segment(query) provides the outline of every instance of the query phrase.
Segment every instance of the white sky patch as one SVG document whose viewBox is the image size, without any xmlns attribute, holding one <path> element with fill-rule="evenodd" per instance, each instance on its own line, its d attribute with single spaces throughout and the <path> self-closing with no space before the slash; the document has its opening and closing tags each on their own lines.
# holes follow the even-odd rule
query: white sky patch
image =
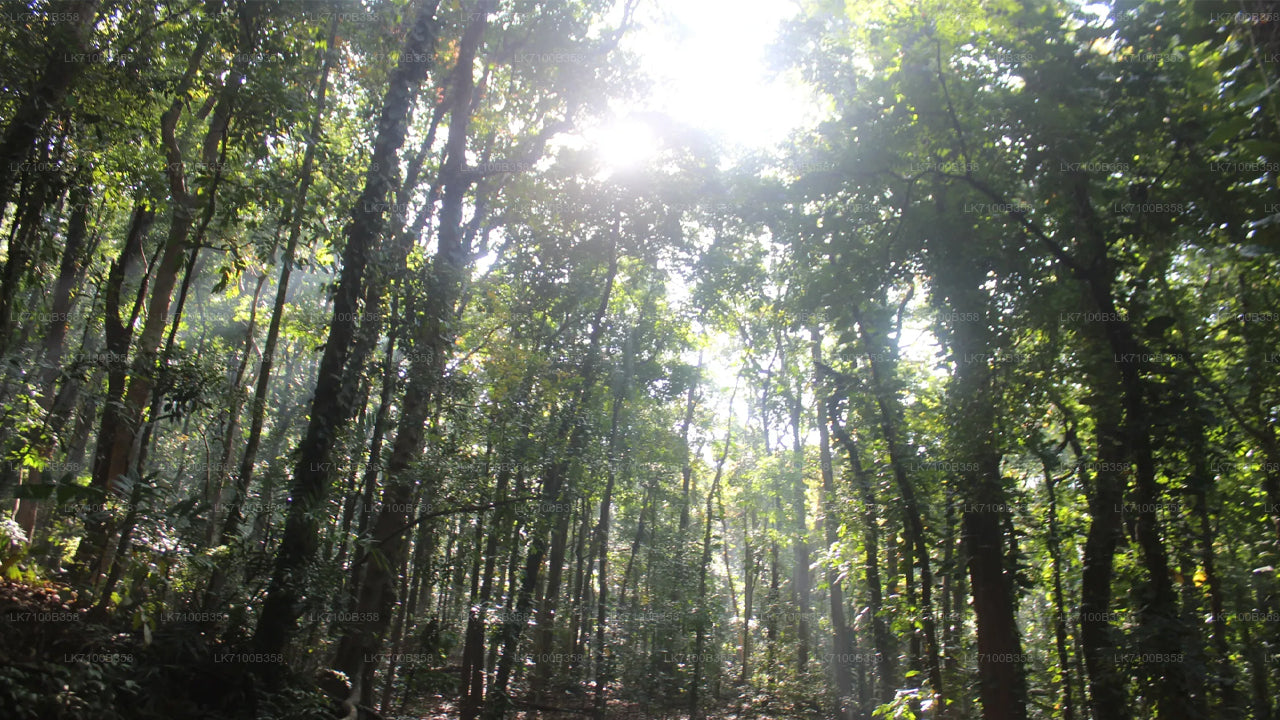
<svg viewBox="0 0 1280 720">
<path fill-rule="evenodd" d="M 611 103 L 612 117 L 552 142 L 569 147 L 589 147 L 595 151 L 601 170 L 597 181 L 642 165 L 657 157 L 661 140 L 644 117 L 663 114 L 679 124 L 703 132 L 719 140 L 731 154 L 761 150 L 778 145 L 796 128 L 814 123 L 821 111 L 814 94 L 793 71 L 777 73 L 770 70 L 769 48 L 776 41 L 782 22 L 796 13 L 797 5 L 783 0 L 652 0 L 640 4 L 635 24 L 621 43 L 639 58 L 641 70 L 651 82 L 651 93 L 637 100 Z"/>
<path fill-rule="evenodd" d="M 623 42 L 640 56 L 643 69 L 654 81 L 652 96 L 638 105 L 644 109 L 665 113 L 680 122 L 712 134 L 741 149 L 755 149 L 775 145 L 816 113 L 817 105 L 797 77 L 784 73 L 775 78 L 768 69 L 768 48 L 776 39 L 781 22 L 795 14 L 797 5 L 782 0 L 656 0 L 640 5 L 638 26 Z"/>
<path fill-rule="evenodd" d="M 729 155 L 770 149 L 782 144 L 793 131 L 815 123 L 823 112 L 816 96 L 793 71 L 776 73 L 770 69 L 770 47 L 777 41 L 781 25 L 800 9 L 794 0 L 644 0 L 637 9 L 637 24 L 623 40 L 623 46 L 638 57 L 641 70 L 651 81 L 651 92 L 642 99 L 611 104 L 612 116 L 558 141 L 567 146 L 590 148 L 599 160 L 599 181 L 653 161 L 661 154 L 661 139 L 646 119 L 659 114 L 720 140 Z M 686 353 L 684 361 L 695 365 L 701 356 L 703 375 L 702 406 L 711 405 L 720 423 L 710 429 L 715 442 L 722 441 L 731 411 L 734 424 L 747 423 L 752 401 L 747 380 L 739 381 L 745 350 L 721 330 L 694 321 L 695 331 L 707 338 L 707 347 Z M 689 302 L 690 290 L 677 275 L 669 279 L 673 302 Z M 702 459 L 713 466 L 715 452 L 709 443 L 702 447 Z M 729 402 L 737 383 L 737 396 Z"/>
<path fill-rule="evenodd" d="M 601 125 L 590 126 L 583 131 L 583 143 L 587 146 L 593 148 L 601 170 L 596 180 L 604 180 L 616 173 L 637 168 L 655 158 L 660 148 L 661 142 L 651 126 L 635 117 L 620 117 Z"/>
<path fill-rule="evenodd" d="M 713 443 L 724 441 L 729 419 L 739 428 L 746 424 L 750 415 L 751 394 L 755 390 L 749 386 L 747 379 L 739 379 L 744 360 L 742 348 L 724 338 L 720 331 L 703 325 L 695 320 L 693 326 L 699 335 L 710 336 L 712 340 L 708 347 L 687 352 L 683 359 L 691 365 L 696 365 L 700 359 L 702 384 L 699 399 L 700 405 L 711 407 L 717 420 L 708 430 L 712 441 L 701 445 L 701 458 L 708 468 L 714 468 L 719 454 Z M 733 443 L 740 448 L 744 439 L 740 430 L 735 430 Z M 731 458 L 740 454 L 731 452 Z"/>
<path fill-rule="evenodd" d="M 911 318 L 904 322 L 898 345 L 900 354 L 903 360 L 923 365 L 934 377 L 945 377 L 947 373 L 938 356 L 942 349 L 937 337 L 933 333 L 928 320 Z"/>
<path fill-rule="evenodd" d="M 658 148 L 658 139 L 651 128 L 646 124 L 635 119 L 627 118 L 600 129 L 597 141 L 600 154 L 605 165 L 612 168 L 625 169 L 635 167 L 655 155 Z"/>
</svg>

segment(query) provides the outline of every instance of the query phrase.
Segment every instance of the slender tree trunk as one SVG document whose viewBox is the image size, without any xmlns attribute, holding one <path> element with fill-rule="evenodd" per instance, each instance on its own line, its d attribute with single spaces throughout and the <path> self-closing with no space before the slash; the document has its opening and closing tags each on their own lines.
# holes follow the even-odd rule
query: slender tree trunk
<svg viewBox="0 0 1280 720">
<path fill-rule="evenodd" d="M 679 524 L 679 528 L 682 538 L 688 529 L 690 518 L 690 489 L 692 474 L 691 453 L 689 449 L 689 433 L 692 425 L 695 407 L 696 390 L 701 372 L 702 359 L 700 354 L 697 371 L 687 391 L 684 418 L 681 425 L 682 446 L 685 450 L 686 455 L 681 470 L 682 481 L 681 510 Z"/>
<path fill-rule="evenodd" d="M 828 401 L 823 382 L 822 334 L 815 323 L 809 329 L 812 347 L 811 351 L 815 375 L 814 382 L 816 421 L 819 443 L 819 464 L 823 485 L 823 521 L 824 538 L 829 549 L 835 548 L 839 542 L 839 501 L 835 487 L 829 428 Z M 834 562 L 827 562 L 826 571 L 832 628 L 832 656 L 829 662 L 837 695 L 834 710 L 835 717 L 851 720 L 854 710 L 853 677 L 849 667 L 855 657 L 851 632 L 845 615 L 843 586 L 838 568 Z"/>
<path fill-rule="evenodd" d="M 888 626 L 883 615 L 883 587 L 879 570 L 880 538 L 879 540 L 877 504 L 869 476 L 861 460 L 861 452 L 856 441 L 844 426 L 840 424 L 836 397 L 828 399 L 831 432 L 847 452 L 857 491 L 863 502 L 862 528 L 865 563 L 864 569 L 868 599 L 868 613 L 872 629 L 872 639 L 875 650 L 877 683 L 876 704 L 888 703 L 893 696 L 897 673 L 897 652 Z"/>
<path fill-rule="evenodd" d="M 515 540 L 519 532 L 518 515 L 512 513 L 508 505 L 494 512 L 484 551 L 484 574 L 479 596 L 470 608 L 464 636 L 460 713 L 462 720 L 475 720 L 479 715 L 483 704 L 485 685 L 498 645 L 496 638 L 488 658 L 485 649 L 485 630 L 492 598 L 503 591 L 501 578 L 496 575 L 500 545 L 505 543 L 510 549 L 508 566 L 513 572 L 519 558 Z M 498 466 L 495 498 L 500 502 L 507 500 L 512 476 L 516 476 L 516 494 L 523 493 L 523 480 L 514 467 L 515 463 L 503 462 Z M 513 399 L 516 407 L 525 408 L 514 426 L 526 427 L 533 412 L 533 404 L 527 402 L 533 381 L 532 376 L 527 376 Z M 528 444 L 527 434 L 517 442 L 513 457 L 523 457 Z M 485 471 L 492 471 L 490 460 L 494 449 L 490 444 Z"/>
<path fill-rule="evenodd" d="M 615 244 L 611 256 L 604 289 L 593 319 L 586 356 L 581 373 L 580 389 L 564 416 L 560 430 L 554 437 L 568 436 L 565 450 L 551 461 L 546 471 L 541 494 L 541 502 L 550 504 L 553 511 L 542 516 L 536 524 L 516 602 L 516 614 L 505 621 L 501 633 L 503 649 L 492 691 L 486 697 L 484 717 L 491 720 L 501 720 L 509 710 L 509 684 L 514 670 L 524 623 L 519 618 L 527 617 L 532 608 L 534 593 L 540 582 L 542 565 L 548 554 L 548 532 L 552 532 L 550 565 L 544 597 L 552 604 L 545 603 L 538 614 L 536 648 L 549 648 L 554 625 L 554 599 L 558 592 L 558 573 L 553 576 L 564 556 L 556 557 L 554 531 L 560 524 L 560 506 L 564 497 L 564 483 L 571 463 L 581 455 L 585 447 L 587 427 L 579 418 L 587 406 L 594 383 L 605 317 L 618 269 L 618 252 Z M 545 683 L 545 676 L 536 676 L 532 689 L 536 698 L 541 683 Z"/>
<path fill-rule="evenodd" d="M 954 588 L 960 565 L 956 557 L 957 546 L 959 542 L 956 513 L 954 483 L 949 479 L 944 479 L 943 486 L 944 510 L 942 539 L 943 545 L 943 554 L 941 565 L 946 571 L 940 571 L 941 616 L 942 622 L 940 630 L 943 651 L 944 675 L 950 684 L 958 677 L 959 669 L 955 651 L 959 646 L 959 632 L 957 620 L 958 610 Z"/>
<path fill-rule="evenodd" d="M 100 0 L 74 0 L 67 5 L 58 7 L 72 22 L 52 23 L 54 30 L 48 49 L 48 56 L 43 70 L 29 93 L 19 102 L 0 139 L 0 219 L 2 219 L 23 163 L 27 160 L 49 116 L 62 107 L 65 98 L 87 64 L 79 60 L 90 48 L 93 27 L 96 23 Z"/>
<path fill-rule="evenodd" d="M 472 602 L 464 637 L 462 681 L 462 700 L 460 712 L 461 720 L 475 720 L 479 715 L 484 692 L 484 679 L 485 621 L 488 605 L 493 592 L 498 546 L 504 525 L 510 527 L 510 516 L 505 510 L 495 510 L 492 516 L 492 523 L 485 543 L 483 580 L 477 598 Z M 505 500 L 511 475 L 510 468 L 503 466 L 498 473 L 495 497 L 499 502 Z"/>
<path fill-rule="evenodd" d="M 382 679 L 382 690 L 379 700 L 380 711 L 384 713 L 388 712 L 399 667 L 399 660 L 403 647 L 405 629 L 413 620 L 410 610 L 402 606 L 399 612 L 395 613 L 395 619 L 391 631 L 391 650 L 385 673 Z M 409 586 L 409 555 L 406 553 L 398 572 L 399 580 L 398 597 L 405 597 Z M 371 688 L 371 684 L 367 678 L 363 686 Z M 368 670 L 373 670 L 373 665 L 366 665 Z M 477 523 L 477 532 L 481 528 L 481 524 Z"/>
<path fill-rule="evenodd" d="M 330 29 L 321 67 L 314 112 L 308 132 L 298 187 L 295 193 L 289 198 L 284 220 L 289 226 L 289 234 L 284 251 L 279 260 L 280 270 L 272 312 L 263 348 L 251 406 L 249 429 L 225 520 L 218 539 L 219 545 L 236 536 L 243 521 L 243 504 L 253 477 L 264 426 L 272 374 L 293 267 L 306 210 L 306 200 L 313 177 L 315 156 L 326 106 L 328 83 L 337 28 L 337 13 Z"/>
<path fill-rule="evenodd" d="M 1190 447 L 1192 473 L 1186 484 L 1191 488 L 1194 501 L 1193 512 L 1199 560 L 1204 572 L 1204 582 L 1209 598 L 1211 636 L 1216 663 L 1216 676 L 1214 683 L 1218 690 L 1218 715 L 1227 719 L 1242 717 L 1235 689 L 1238 679 L 1232 662 L 1221 582 L 1214 545 L 1214 532 L 1209 509 L 1209 490 L 1212 486 L 1212 476 L 1206 460 L 1207 452 L 1204 446 L 1203 428 L 1198 426 L 1191 430 L 1193 437 Z"/>
<path fill-rule="evenodd" d="M 587 358 L 582 373 L 583 385 L 565 418 L 572 425 L 568 429 L 568 440 L 563 456 L 553 461 L 547 476 L 557 476 L 551 482 L 557 489 L 550 547 L 544 599 L 539 612 L 535 640 L 535 653 L 544 657 L 551 652 L 566 548 L 566 534 L 569 518 L 559 507 L 569 496 L 566 482 L 571 464 L 580 461 L 586 445 L 587 437 L 586 413 L 600 358 L 600 347 L 605 319 L 618 272 L 618 252 L 615 244 L 610 260 L 602 296 L 593 319 Z M 540 700 L 554 669 L 554 663 L 543 662 L 535 666 L 531 689 L 535 700 Z"/>
<path fill-rule="evenodd" d="M 740 681 L 745 687 L 750 683 L 752 670 L 751 657 L 753 636 L 750 626 L 755 603 L 754 598 L 758 571 L 753 538 L 757 523 L 757 511 L 753 506 L 749 511 L 749 520 L 744 526 L 743 549 L 744 597 L 741 643 L 742 652 Z"/>
<path fill-rule="evenodd" d="M 107 388 L 103 403 L 102 421 L 98 430 L 92 470 L 95 503 L 102 507 L 86 518 L 85 535 L 77 549 L 75 564 L 84 571 L 84 579 L 90 582 L 106 569 L 102 562 L 105 557 L 113 523 L 105 508 L 108 495 L 106 488 L 107 466 L 110 443 L 116 427 L 122 421 L 121 404 L 127 380 L 127 361 L 136 309 L 126 321 L 120 313 L 126 281 L 136 274 L 138 266 L 143 263 L 143 242 L 155 218 L 155 213 L 140 202 L 135 207 L 121 252 L 112 265 L 108 275 L 104 303 L 104 354 L 94 363 L 106 367 Z M 145 291 L 145 277 L 138 290 L 139 298 Z"/>
<path fill-rule="evenodd" d="M 1120 420 L 1110 408 L 1100 406 L 1095 409 L 1094 423 L 1098 439 L 1098 464 L 1089 501 L 1091 521 L 1086 535 L 1081 582 L 1081 637 L 1090 683 L 1090 700 L 1095 720 L 1127 720 L 1131 717 L 1126 684 L 1116 663 L 1116 648 L 1111 621 L 1112 582 L 1114 557 L 1122 535 L 1120 508 L 1123 499 L 1124 473 L 1119 469 L 1128 466 L 1120 439 Z"/>
<path fill-rule="evenodd" d="M 1075 720 L 1075 702 L 1071 678 L 1071 668 L 1067 624 L 1067 612 L 1062 577 L 1061 537 L 1059 527 L 1057 491 L 1057 479 L 1053 475 L 1048 456 L 1042 456 L 1041 460 L 1044 474 L 1046 492 L 1048 496 L 1047 523 L 1047 543 L 1052 565 L 1052 597 L 1054 608 L 1054 636 L 1061 683 L 1063 720 Z"/>
<path fill-rule="evenodd" d="M 106 440 L 104 462 L 95 465 L 94 485 L 113 492 L 119 490 L 121 478 L 129 477 L 133 482 L 142 482 L 141 461 L 145 454 L 146 409 L 151 403 L 159 369 L 159 349 L 168 321 L 168 311 L 179 272 L 188 249 L 190 233 L 199 210 L 203 207 L 211 213 L 217 185 L 216 175 L 205 190 L 188 191 L 182 151 L 176 136 L 177 124 L 184 106 L 183 98 L 192 86 L 205 56 L 212 45 L 212 33 L 206 30 L 201 35 L 191 55 L 176 98 L 160 120 L 172 206 L 169 231 L 154 276 L 145 320 L 136 342 L 127 384 L 118 412 L 104 413 L 101 437 Z M 201 161 L 210 166 L 217 164 L 219 148 L 225 138 L 237 96 L 246 76 L 247 60 L 235 62 L 230 77 L 219 93 L 202 145 Z M 243 5 L 238 13 L 239 49 L 247 57 L 256 40 L 255 10 Z M 110 562 L 110 551 L 104 549 L 98 564 L 99 569 Z M 89 547 L 106 547 L 105 539 L 90 537 Z"/>
<path fill-rule="evenodd" d="M 590 632 L 591 619 L 587 616 L 589 612 L 588 607 L 594 600 L 588 596 L 592 593 L 590 580 L 595 568 L 595 561 L 598 555 L 596 544 L 599 535 L 593 528 L 590 502 L 588 498 L 583 498 L 579 512 L 579 520 L 573 537 L 574 555 L 573 581 L 570 591 L 570 626 L 563 645 L 564 654 L 569 656 L 571 665 L 576 664 L 584 652 L 584 636 Z M 591 541 L 588 546 L 588 537 Z"/>
<path fill-rule="evenodd" d="M 596 543 L 598 547 L 598 582 L 593 669 L 594 679 L 593 713 L 596 720 L 604 720 L 607 700 L 607 683 L 612 679 L 605 646 L 608 615 L 608 559 L 610 526 L 614 488 L 622 438 L 620 423 L 623 406 L 630 394 L 632 360 L 630 343 L 628 343 L 624 360 L 624 377 L 614 395 L 609 442 L 606 485 L 600 507 L 600 513 L 596 531 Z"/>
<path fill-rule="evenodd" d="M 61 365 L 47 369 L 58 373 L 61 381 L 51 400 L 45 425 L 49 436 L 59 438 L 59 446 L 68 462 L 78 466 L 88 439 L 92 423 L 80 422 L 78 417 L 67 437 L 63 437 L 64 428 L 77 409 L 82 409 L 81 392 L 85 384 L 86 374 L 92 377 L 100 374 L 101 364 L 91 359 L 95 346 L 94 333 L 97 328 L 87 322 L 83 327 L 74 359 L 62 362 L 63 353 L 59 353 Z M 101 236 L 95 233 L 94 239 L 83 255 L 85 260 L 74 285 L 83 284 L 88 262 L 101 240 Z M 88 305 L 97 308 L 97 287 Z M 90 418 L 96 414 L 91 411 L 82 413 Z M 47 374 L 44 382 L 47 386 L 52 382 Z M 49 357 L 50 348 L 46 345 L 45 357 Z M 98 383 L 90 382 L 90 386 L 97 387 Z"/>
<path fill-rule="evenodd" d="M 463 204 L 471 183 L 464 170 L 474 82 L 472 68 L 488 23 L 489 1 L 483 0 L 463 35 L 459 52 L 445 162 L 441 173 L 444 190 L 436 256 L 433 264 L 424 317 L 414 324 L 418 329 L 412 345 L 410 373 L 396 435 L 388 461 L 382 508 L 373 527 L 374 549 L 386 558 L 386 563 L 367 563 L 356 606 L 362 620 L 350 627 L 338 646 L 336 666 L 356 678 L 365 659 L 380 648 L 396 598 L 391 574 L 387 571 L 402 562 L 408 547 L 402 531 L 407 528 L 413 485 L 408 470 L 421 457 L 427 416 L 444 373 L 455 330 L 452 321 L 468 271 L 470 250 L 466 245 L 462 220 Z M 363 690 L 358 682 L 352 691 L 356 703 Z"/>
<path fill-rule="evenodd" d="M 212 211 L 217 182 L 216 176 L 207 188 L 188 191 L 183 153 L 176 135 L 178 121 L 185 105 L 181 98 L 186 92 L 179 92 L 180 99 L 175 99 L 161 118 L 161 133 L 166 155 L 166 165 L 172 208 L 169 231 L 153 281 L 145 321 L 138 336 L 128 384 L 123 400 L 123 422 L 116 425 L 111 436 L 105 478 L 99 481 L 114 490 L 118 478 L 134 470 L 128 463 L 141 439 L 146 411 L 156 382 L 160 344 L 168 324 L 168 313 L 178 275 L 189 248 L 190 234 L 200 210 Z M 220 92 L 203 140 L 200 159 L 207 166 L 217 166 L 219 149 L 227 133 L 236 100 L 248 72 L 247 60 L 237 61 Z M 238 12 L 239 40 L 237 50 L 247 58 L 256 44 L 257 22 L 251 6 L 242 6 Z M 191 86 L 212 43 L 211 31 L 205 30 L 189 60 L 186 75 L 183 80 L 184 90 Z"/>
<path fill-rule="evenodd" d="M 412 106 L 430 64 L 437 26 L 435 15 L 438 0 L 427 0 L 421 5 L 405 39 L 401 60 L 393 72 L 380 114 L 377 136 L 360 201 L 355 205 L 342 258 L 342 268 L 333 304 L 333 314 L 321 361 L 307 431 L 300 447 L 284 534 L 271 582 L 255 634 L 255 645 L 265 653 L 282 654 L 301 612 L 299 601 L 305 592 L 303 584 L 317 548 L 318 526 L 316 512 L 325 500 L 333 448 L 338 436 L 351 420 L 356 389 L 344 381 L 352 349 L 370 255 L 386 229 L 386 199 L 394 188 L 396 158 L 407 134 Z"/>
<path fill-rule="evenodd" d="M 259 276 L 252 300 L 242 355 L 232 379 L 229 395 L 229 415 L 226 424 L 219 461 L 213 473 L 216 482 L 211 491 L 212 501 L 207 543 L 211 548 L 220 544 L 223 536 L 221 529 L 226 526 L 219 522 L 225 491 L 226 480 L 229 475 L 235 448 L 239 445 L 238 439 L 241 433 L 240 414 L 243 397 L 244 378 L 255 346 L 258 304 L 266 278 L 265 274 Z"/>
<path fill-rule="evenodd" d="M 646 487 L 644 499 L 638 519 L 636 531 L 629 550 L 627 563 L 625 567 L 619 592 L 619 607 L 626 607 L 627 590 L 630 586 L 636 559 L 639 555 L 640 549 L 651 531 L 645 523 L 652 512 L 656 517 L 655 499 L 656 485 L 651 474 Z"/>
<path fill-rule="evenodd" d="M 7 244 L 5 261 L 0 272 L 0 354 L 22 344 L 18 331 L 30 326 L 26 323 L 16 326 L 12 313 L 14 300 L 20 297 L 23 281 L 33 260 L 40 254 L 42 241 L 46 237 L 44 215 L 49 206 L 60 204 L 58 198 L 62 195 L 64 182 L 61 176 L 50 172 L 40 172 L 32 175 L 29 192 L 23 192 L 19 209 L 13 221 L 12 231 Z M 38 162 L 54 166 L 64 158 L 65 138 L 58 138 L 56 148 L 44 142 Z M 0 399 L 8 399 L 9 392 L 6 388 L 0 395 Z"/>
<path fill-rule="evenodd" d="M 593 712 L 597 720 L 602 720 L 606 713 L 608 685 L 613 678 L 614 655 L 606 651 L 609 592 L 609 566 L 608 562 L 613 495 L 617 473 L 622 472 L 624 484 L 628 483 L 631 473 L 631 464 L 624 456 L 626 432 L 621 420 L 624 405 L 632 400 L 638 330 L 633 330 L 624 340 L 622 377 L 614 393 L 608 449 L 608 473 L 604 498 L 602 498 L 600 520 L 597 528 L 599 561 L 595 644 L 593 665 L 595 680 Z M 647 303 L 641 321 L 649 317 L 651 310 Z"/>
<path fill-rule="evenodd" d="M 1273 706 L 1274 699 L 1269 690 L 1269 675 L 1274 658 L 1268 651 L 1268 646 L 1263 638 L 1259 638 L 1255 641 L 1251 636 L 1248 623 L 1242 623 L 1242 639 L 1249 650 L 1251 673 L 1251 687 L 1253 698 L 1253 720 L 1272 720 L 1275 716 Z M 1266 579 L 1266 573 L 1255 572 L 1252 579 L 1253 591 L 1252 609 L 1256 612 L 1261 613 L 1274 612 L 1274 606 L 1267 602 L 1263 585 Z"/>
<path fill-rule="evenodd" d="M 697 608 L 695 646 L 692 676 L 688 692 L 689 702 L 688 710 L 690 718 L 697 720 L 704 717 L 700 692 L 703 681 L 704 656 L 706 652 L 708 627 L 712 622 L 706 606 L 707 583 L 712 554 L 712 542 L 713 500 L 719 495 L 724 466 L 731 448 L 733 434 L 732 413 L 728 419 L 723 449 L 717 461 L 712 483 L 708 491 L 702 548 L 699 569 L 699 580 L 696 604 Z M 730 399 L 729 406 L 732 407 L 737 387 Z"/>
<path fill-rule="evenodd" d="M 89 204 L 91 189 L 87 179 L 82 176 L 70 192 L 71 213 L 68 223 L 66 242 L 54 288 L 44 339 L 39 356 L 42 367 L 39 384 L 39 406 L 45 414 L 44 422 L 34 431 L 28 434 L 28 444 L 39 449 L 44 458 L 51 458 L 55 451 L 55 444 L 47 440 L 57 440 L 62 430 L 65 413 L 60 416 L 54 413 L 59 378 L 63 375 L 63 358 L 71 312 L 74 305 L 74 292 L 83 281 L 88 259 L 93 251 L 88 242 Z M 38 521 L 40 503 L 32 498 L 18 501 L 14 516 L 29 538 L 33 538 Z"/>
<path fill-rule="evenodd" d="M 792 511 L 794 526 L 793 548 L 794 556 L 793 581 L 794 594 L 797 601 L 797 669 L 802 675 L 807 669 L 810 651 L 811 578 L 809 573 L 810 555 L 808 542 L 807 505 L 807 489 L 804 477 L 804 446 L 801 427 L 802 411 L 802 382 L 797 378 L 795 390 L 789 398 L 793 450 L 791 471 L 792 479 Z"/>
<path fill-rule="evenodd" d="M 69 219 L 66 241 L 54 287 L 50 311 L 41 356 L 44 367 L 41 383 L 43 391 L 42 407 L 48 412 L 52 410 L 56 396 L 55 386 L 60 375 L 70 317 L 75 301 L 75 293 L 82 283 L 93 248 L 88 240 L 89 206 L 92 190 L 87 179 L 82 178 L 70 192 L 71 214 Z"/>
<path fill-rule="evenodd" d="M 942 679 L 932 597 L 934 581 L 931 560 L 924 527 L 924 522 L 914 487 L 906 468 L 908 453 L 902 442 L 900 428 L 903 415 L 900 398 L 892 388 L 890 375 L 894 374 L 894 363 L 884 361 L 897 356 L 878 321 L 866 322 L 860 308 L 854 306 L 853 311 L 868 354 L 874 400 L 879 413 L 879 421 L 888 451 L 892 473 L 902 502 L 907 549 L 920 571 L 920 606 L 924 615 L 919 619 L 925 642 L 926 666 L 929 680 L 939 707 L 946 707 L 947 692 Z"/>
<path fill-rule="evenodd" d="M 1108 352 L 1117 372 L 1100 375 L 1107 384 L 1094 386 L 1095 391 L 1118 399 L 1124 412 L 1118 442 L 1124 449 L 1125 462 L 1132 464 L 1134 509 L 1132 531 L 1147 577 L 1151 598 L 1140 607 L 1139 620 L 1147 640 L 1143 654 L 1155 657 L 1182 656 L 1184 627 L 1180 617 L 1157 512 L 1161 489 L 1157 479 L 1146 387 L 1136 358 L 1145 354 L 1127 317 L 1121 315 L 1114 298 L 1115 271 L 1108 256 L 1108 244 L 1089 197 L 1087 179 L 1083 172 L 1073 176 L 1071 200 L 1078 227 L 1093 260 L 1083 275 L 1089 311 L 1102 316 L 1099 349 Z M 1178 720 L 1189 717 L 1186 697 L 1192 684 L 1184 663 L 1148 662 L 1143 665 L 1149 679 L 1157 685 L 1153 694 L 1160 720 Z"/>
<path fill-rule="evenodd" d="M 960 486 L 964 499 L 962 524 L 977 630 L 979 692 L 984 720 L 1027 720 L 1027 694 L 1022 645 L 1016 622 L 1016 609 L 1011 567 L 1006 564 L 1004 527 L 1010 512 L 1001 471 L 1002 452 L 997 439 L 999 389 L 991 363 L 996 347 L 992 301 L 983 287 L 989 270 L 972 250 L 978 239 L 963 232 L 932 241 L 932 252 L 937 256 L 935 304 L 965 319 L 950 322 L 947 332 L 956 366 L 949 387 L 950 454 L 961 463 Z M 945 216 L 944 199 L 939 195 L 938 210 Z"/>
</svg>

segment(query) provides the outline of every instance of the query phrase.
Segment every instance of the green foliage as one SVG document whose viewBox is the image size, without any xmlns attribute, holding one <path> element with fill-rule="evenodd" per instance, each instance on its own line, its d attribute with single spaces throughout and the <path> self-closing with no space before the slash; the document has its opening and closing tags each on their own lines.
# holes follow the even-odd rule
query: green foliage
<svg viewBox="0 0 1280 720">
<path fill-rule="evenodd" d="M 333 702 L 292 678 L 267 691 L 242 667 L 216 667 L 211 654 L 244 645 L 282 567 L 316 555 L 299 575 L 295 669 L 325 665 L 358 624 L 339 619 L 380 574 L 391 617 L 379 646 L 426 658 L 412 667 L 379 668 L 365 701 L 389 682 L 393 702 L 456 691 L 471 606 L 514 614 L 526 572 L 542 573 L 530 589 L 534 617 L 485 628 L 478 657 L 525 666 L 527 649 L 575 658 L 513 673 L 510 690 L 589 706 L 583 687 L 666 714 L 732 703 L 739 717 L 821 717 L 835 705 L 881 718 L 977 717 L 992 664 L 972 657 L 998 621 L 978 620 L 977 559 L 997 557 L 1002 619 L 1028 655 L 1017 703 L 1035 718 L 1114 710 L 1096 695 L 1080 609 L 1108 566 L 1102 646 L 1121 658 L 1178 647 L 1177 666 L 1126 659 L 1114 671 L 1125 712 L 1259 718 L 1277 675 L 1274 626 L 1244 620 L 1274 605 L 1280 466 L 1277 405 L 1280 96 L 1276 92 L 1276 26 L 1207 2 L 805 2 L 786 26 L 775 54 L 820 96 L 820 119 L 772 150 L 726 163 L 716 140 L 647 112 L 656 147 L 646 167 L 605 169 L 577 135 L 643 95 L 647 84 L 612 24 L 632 8 L 602 1 L 496 3 L 480 42 L 471 107 L 454 103 L 461 40 L 477 18 L 472 3 L 440 3 L 406 135 L 391 168 L 370 167 L 414 3 L 211 2 L 180 7 L 121 0 L 102 7 L 90 39 L 102 56 L 79 67 L 32 142 L 0 217 L 5 243 L 0 322 L 0 489 L 22 509 L 0 517 L 0 574 L 29 582 L 65 576 L 98 612 L 83 646 L 110 650 L 104 631 L 137 653 L 136 663 L 54 662 L 73 638 L 11 628 L 22 656 L 0 668 L 0 705 L 23 717 L 322 717 Z M 13 118 L 66 38 L 47 7 L 18 5 L 0 31 L 0 117 Z M 444 146 L 466 113 L 463 275 L 456 305 L 437 308 L 442 195 L 457 187 Z M 291 512 L 316 388 L 339 386 L 354 418 L 322 418 L 316 436 L 334 447 L 300 544 Z M 380 217 L 355 318 L 333 314 L 350 229 L 373 208 Z M 347 322 L 356 330 L 339 383 L 319 376 L 320 353 Z M 193 225 L 173 275 L 162 278 L 160 261 L 191 193 Z M 525 568 L 531 549 L 564 551 L 558 595 L 544 597 L 550 567 Z M 409 528 L 380 527 L 387 489 L 407 488 Z M 194 608 L 225 614 L 216 628 L 174 627 L 165 614 Z M 842 655 L 860 679 L 854 697 L 835 698 Z M 83 248 L 68 253 L 78 198 L 88 198 Z M 139 208 L 156 211 L 129 258 L 123 251 Z M 389 169 L 394 189 L 382 198 L 362 195 L 366 179 Z M 138 353 L 153 309 L 165 309 L 159 343 Z M 994 530 L 979 541 L 975 505 L 993 508 Z M 129 436 L 125 471 L 111 465 L 114 438 Z M 844 591 L 846 628 L 835 627 L 832 591 Z M 403 417 L 426 406 L 426 428 L 404 428 Z M 226 130 L 210 125 L 230 98 Z"/>
</svg>

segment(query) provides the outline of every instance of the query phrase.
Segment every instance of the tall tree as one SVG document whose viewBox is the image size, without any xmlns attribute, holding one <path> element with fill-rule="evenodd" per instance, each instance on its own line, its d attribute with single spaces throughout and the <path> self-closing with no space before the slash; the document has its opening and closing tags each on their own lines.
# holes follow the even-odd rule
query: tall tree
<svg viewBox="0 0 1280 720">
<path fill-rule="evenodd" d="M 255 644 L 267 653 L 280 653 L 288 641 L 301 611 L 297 601 L 304 593 L 305 577 L 317 549 L 317 515 L 326 495 L 333 448 L 353 412 L 355 388 L 343 382 L 362 310 L 360 303 L 371 252 L 385 231 L 389 196 L 394 186 L 396 159 L 408 131 L 410 115 L 418 90 L 431 66 L 433 44 L 437 33 L 436 0 L 427 0 L 418 9 L 406 35 L 400 61 L 391 75 L 379 118 L 377 136 L 359 202 L 355 205 L 346 233 L 341 274 L 333 299 L 333 310 L 319 370 L 309 422 L 295 468 L 286 525 L 266 601 L 255 632 Z"/>
</svg>

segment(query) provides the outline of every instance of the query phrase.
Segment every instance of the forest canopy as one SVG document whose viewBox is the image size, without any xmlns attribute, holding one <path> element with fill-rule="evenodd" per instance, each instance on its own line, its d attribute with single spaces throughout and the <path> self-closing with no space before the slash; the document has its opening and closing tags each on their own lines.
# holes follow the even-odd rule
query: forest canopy
<svg viewBox="0 0 1280 720">
<path fill-rule="evenodd" d="M 1267 720 L 1280 716 L 1280 7 L 1260 0 L 865 0 L 683 4 L 664 0 L 0 0 L 0 708 L 17 720 L 479 718 Z M 759 50 L 770 86 L 739 58 Z"/>
</svg>

